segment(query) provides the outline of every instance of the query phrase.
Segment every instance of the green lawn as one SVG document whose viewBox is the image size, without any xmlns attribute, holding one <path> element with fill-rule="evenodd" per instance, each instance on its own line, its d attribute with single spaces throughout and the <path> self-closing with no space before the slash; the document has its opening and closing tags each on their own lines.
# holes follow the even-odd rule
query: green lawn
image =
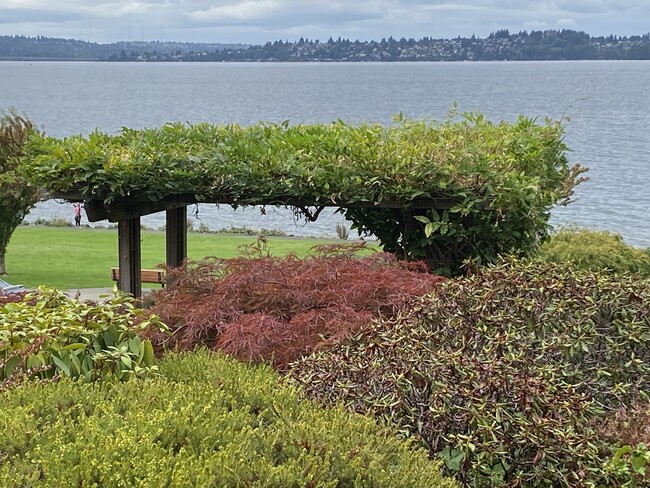
<svg viewBox="0 0 650 488">
<path fill-rule="evenodd" d="M 54 286 L 62 289 L 112 286 L 109 268 L 118 264 L 117 251 L 117 229 L 35 227 L 21 226 L 13 234 L 7 250 L 6 261 L 8 275 L 5 279 L 11 283 L 34 287 L 40 284 Z M 232 257 L 239 255 L 238 246 L 255 242 L 256 237 L 224 234 L 210 234 L 188 233 L 188 258 L 199 259 L 207 256 Z M 274 255 L 285 255 L 293 251 L 300 256 L 306 255 L 311 247 L 318 244 L 343 242 L 331 239 L 294 238 L 286 237 L 267 237 L 269 249 Z M 142 268 L 151 268 L 165 261 L 165 234 L 161 231 L 142 231 Z"/>
</svg>

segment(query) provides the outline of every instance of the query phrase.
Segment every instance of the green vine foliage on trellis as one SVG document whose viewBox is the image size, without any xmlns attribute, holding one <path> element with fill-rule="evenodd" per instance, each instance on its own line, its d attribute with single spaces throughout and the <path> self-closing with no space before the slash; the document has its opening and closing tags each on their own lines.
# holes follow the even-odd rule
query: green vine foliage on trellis
<svg viewBox="0 0 650 488">
<path fill-rule="evenodd" d="M 356 229 L 376 235 L 387 250 L 409 259 L 427 259 L 432 267 L 455 272 L 468 257 L 489 262 L 502 252 L 528 252 L 547 233 L 549 212 L 553 205 L 567 203 L 585 168 L 568 165 L 561 123 L 521 117 L 514 122 L 492 123 L 481 114 L 463 114 L 441 122 L 419 121 L 400 118 L 390 127 L 374 124 L 351 125 L 339 120 L 328 124 L 300 125 L 261 123 L 253 126 L 196 124 L 168 124 L 159 128 L 139 130 L 124 128 L 117 136 L 96 131 L 88 135 L 58 139 L 35 134 L 27 146 L 23 160 L 25 173 L 35 182 L 57 194 L 80 194 L 87 200 L 103 200 L 107 205 L 116 200 L 153 201 L 175 195 L 191 195 L 199 201 L 228 203 L 234 205 L 281 204 L 296 200 L 307 206 L 335 205 L 345 208 L 345 214 Z M 452 199 L 455 203 L 449 208 L 420 208 L 414 201 Z M 373 204 L 388 202 L 399 208 L 377 208 Z M 369 204 L 371 208 L 358 208 L 359 204 Z"/>
</svg>

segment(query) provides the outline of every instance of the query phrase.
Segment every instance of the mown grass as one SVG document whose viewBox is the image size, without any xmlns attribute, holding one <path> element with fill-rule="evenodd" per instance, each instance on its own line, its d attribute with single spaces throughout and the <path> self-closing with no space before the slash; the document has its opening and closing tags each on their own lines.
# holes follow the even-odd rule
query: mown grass
<svg viewBox="0 0 650 488">
<path fill-rule="evenodd" d="M 108 287 L 113 285 L 109 269 L 118 264 L 117 229 L 31 227 L 21 227 L 14 232 L 8 247 L 6 258 L 8 276 L 6 281 L 31 287 L 43 284 L 64 289 L 73 288 Z M 225 258 L 234 257 L 241 254 L 241 246 L 254 243 L 257 237 L 225 234 L 210 234 L 188 233 L 188 259 L 198 259 L 208 256 L 215 256 Z M 282 237 L 267 237 L 268 249 L 274 255 L 281 256 L 293 252 L 300 256 L 307 255 L 313 245 L 341 242 L 333 239 L 298 238 Z M 142 268 L 152 268 L 165 261 L 165 235 L 163 231 L 142 231 Z"/>
</svg>

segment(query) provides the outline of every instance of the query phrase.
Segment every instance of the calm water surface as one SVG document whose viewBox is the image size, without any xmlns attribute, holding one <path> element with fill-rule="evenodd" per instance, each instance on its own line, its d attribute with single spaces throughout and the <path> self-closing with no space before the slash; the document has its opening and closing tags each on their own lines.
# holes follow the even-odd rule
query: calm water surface
<svg viewBox="0 0 650 488">
<path fill-rule="evenodd" d="M 151 127 L 174 121 L 253 124 L 259 121 L 326 122 L 341 118 L 345 121 L 390 123 L 392 116 L 400 112 L 415 118 L 444 119 L 454 101 L 461 111 L 479 110 L 494 120 L 513 120 L 519 114 L 557 119 L 567 115 L 566 142 L 571 149 L 570 160 L 590 167 L 590 181 L 578 188 L 575 204 L 552 211 L 554 225 L 574 224 L 618 232 L 631 244 L 649 248 L 650 244 L 650 62 L 563 62 L 417 63 L 207 63 L 203 64 L 133 63 L 0 63 L 0 107 L 14 106 L 42 126 L 49 135 L 60 137 L 99 130 L 116 133 L 122 126 L 136 128 Z M 197 224 L 206 224 L 211 229 L 234 226 L 279 229 L 295 235 L 335 235 L 335 226 L 344 218 L 330 213 L 311 224 L 294 223 L 290 212 L 282 209 L 261 216 L 258 208 L 234 211 L 227 207 L 200 205 Z M 68 204 L 49 201 L 38 205 L 26 220 L 57 216 L 72 219 L 72 208 Z M 164 213 L 143 218 L 145 225 L 162 226 Z"/>
</svg>

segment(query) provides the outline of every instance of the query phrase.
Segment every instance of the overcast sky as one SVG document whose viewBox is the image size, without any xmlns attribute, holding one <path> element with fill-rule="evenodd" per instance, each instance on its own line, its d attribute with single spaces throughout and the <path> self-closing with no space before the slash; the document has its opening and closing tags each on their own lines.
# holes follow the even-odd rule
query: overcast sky
<svg viewBox="0 0 650 488">
<path fill-rule="evenodd" d="M 73 38 L 99 42 L 112 42 L 122 40 L 153 40 L 238 43 L 263 43 L 269 40 L 296 40 L 301 37 L 324 40 L 340 36 L 354 40 L 379 40 L 383 37 L 468 37 L 474 34 L 483 38 L 496 30 L 506 28 L 510 31 L 571 28 L 585 31 L 592 35 L 623 35 L 642 34 L 650 31 L 650 0 L 242 0 L 0 0 L 0 34 Z"/>
</svg>

